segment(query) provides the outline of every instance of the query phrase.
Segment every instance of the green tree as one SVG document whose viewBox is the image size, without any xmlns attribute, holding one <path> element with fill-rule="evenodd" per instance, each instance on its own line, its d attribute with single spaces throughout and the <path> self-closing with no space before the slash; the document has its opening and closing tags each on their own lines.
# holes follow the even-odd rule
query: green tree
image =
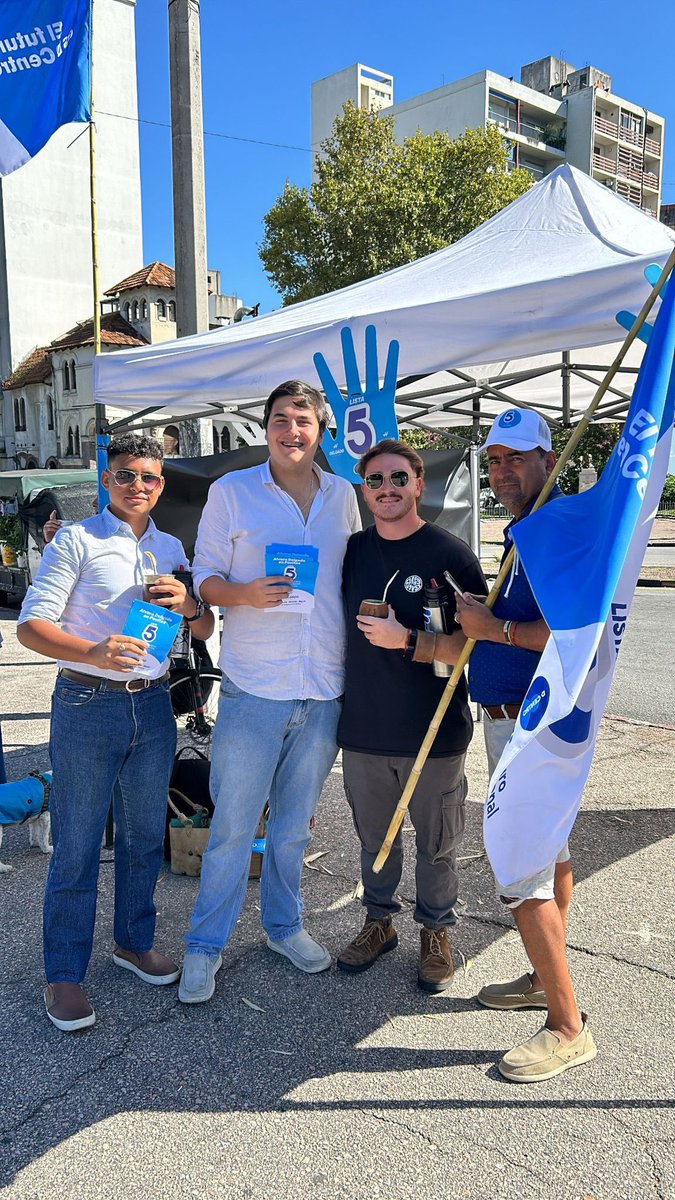
<svg viewBox="0 0 675 1200">
<path fill-rule="evenodd" d="M 316 164 L 316 178 L 309 189 L 287 182 L 283 192 L 264 218 L 265 235 L 259 251 L 266 273 L 286 304 L 316 296 L 395 268 L 453 243 L 529 189 L 533 178 L 522 168 L 507 173 L 507 151 L 503 137 L 495 127 L 467 131 L 454 141 L 446 132 L 417 133 L 398 144 L 394 136 L 394 117 L 380 116 L 347 103 L 330 136 L 322 144 L 322 156 Z"/>
<path fill-rule="evenodd" d="M 666 477 L 659 507 L 662 509 L 675 510 L 675 475 L 669 473 Z"/>
<path fill-rule="evenodd" d="M 592 464 L 596 469 L 599 477 L 621 433 L 621 426 L 617 423 L 593 424 L 587 429 L 569 462 L 564 466 L 557 483 L 566 494 L 577 493 L 579 472 L 584 467 Z M 454 427 L 448 433 L 438 430 L 430 431 L 418 428 L 401 431 L 401 439 L 418 449 L 438 449 L 460 444 L 458 440 L 472 441 L 473 436 L 471 426 Z M 573 429 L 552 430 L 552 446 L 559 458 L 571 436 Z M 673 481 L 672 498 L 675 504 L 675 476 L 668 476 L 663 494 L 666 498 L 669 480 Z M 487 461 L 483 459 L 482 473 L 487 484 Z"/>
<path fill-rule="evenodd" d="M 572 457 L 563 469 L 558 479 L 558 484 L 565 493 L 572 494 L 578 492 L 578 479 L 580 470 L 585 467 L 591 465 L 597 469 L 598 479 L 620 436 L 622 425 L 615 423 L 590 424 L 582 437 Z M 559 457 L 571 437 L 572 429 L 552 431 L 553 448 Z"/>
</svg>

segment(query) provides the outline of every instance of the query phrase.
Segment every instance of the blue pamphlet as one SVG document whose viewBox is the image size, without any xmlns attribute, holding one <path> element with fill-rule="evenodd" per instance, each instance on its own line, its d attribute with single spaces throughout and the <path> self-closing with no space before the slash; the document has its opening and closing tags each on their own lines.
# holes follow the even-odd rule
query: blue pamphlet
<svg viewBox="0 0 675 1200">
<path fill-rule="evenodd" d="M 143 663 L 134 669 L 134 674 L 153 679 L 164 673 L 165 665 L 180 628 L 183 619 L 181 615 L 159 606 L 136 599 L 132 604 L 122 633 L 141 639 L 146 643 L 148 649 Z"/>
<path fill-rule="evenodd" d="M 297 613 L 308 612 L 314 607 L 314 595 L 319 566 L 319 549 L 310 545 L 302 546 L 276 543 L 267 546 L 265 552 L 265 575 L 282 575 L 287 577 L 292 584 L 292 591 L 279 606 L 264 611 L 292 611 Z"/>
</svg>

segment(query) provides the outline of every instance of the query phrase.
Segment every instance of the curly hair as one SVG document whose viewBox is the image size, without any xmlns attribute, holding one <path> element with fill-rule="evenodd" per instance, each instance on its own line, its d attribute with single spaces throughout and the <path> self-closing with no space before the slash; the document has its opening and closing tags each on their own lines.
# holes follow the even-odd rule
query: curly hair
<svg viewBox="0 0 675 1200">
<path fill-rule="evenodd" d="M 112 439 L 107 448 L 107 458 L 108 464 L 116 458 L 123 455 L 138 458 L 154 459 L 161 463 L 164 459 L 163 447 L 157 439 L 136 433 L 126 433 Z"/>
</svg>

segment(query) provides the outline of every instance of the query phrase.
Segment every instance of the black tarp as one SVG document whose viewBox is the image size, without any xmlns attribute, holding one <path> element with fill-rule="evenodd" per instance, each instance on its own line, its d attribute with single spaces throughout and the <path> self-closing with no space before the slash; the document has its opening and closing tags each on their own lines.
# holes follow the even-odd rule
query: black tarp
<svg viewBox="0 0 675 1200">
<path fill-rule="evenodd" d="M 188 555 L 192 559 L 199 519 L 212 483 L 226 473 L 260 464 L 268 458 L 267 447 L 260 444 L 221 454 L 195 458 L 167 459 L 164 464 L 165 488 L 153 514 L 159 528 L 174 535 L 182 541 Z M 438 524 L 468 542 L 470 538 L 471 501 L 468 450 L 462 449 L 421 451 L 425 467 L 425 489 L 419 512 L 425 520 Z M 364 526 L 371 523 L 372 519 L 357 488 L 357 496 Z M 317 455 L 317 464 L 327 470 L 326 462 L 321 451 Z"/>
<path fill-rule="evenodd" d="M 44 545 L 42 530 L 45 522 L 53 511 L 56 511 L 57 517 L 62 520 L 80 521 L 94 514 L 92 504 L 97 495 L 97 483 L 93 481 L 79 483 L 71 483 L 44 489 L 30 495 L 29 499 L 19 505 L 19 514 L 25 527 L 41 551 Z"/>
</svg>

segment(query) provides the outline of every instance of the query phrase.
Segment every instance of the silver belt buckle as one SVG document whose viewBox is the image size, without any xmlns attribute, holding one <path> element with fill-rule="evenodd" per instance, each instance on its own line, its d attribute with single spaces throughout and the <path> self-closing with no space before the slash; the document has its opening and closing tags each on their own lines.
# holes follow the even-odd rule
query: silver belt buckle
<svg viewBox="0 0 675 1200">
<path fill-rule="evenodd" d="M 130 693 L 134 693 L 138 691 L 147 689 L 151 684 L 152 680 L 141 678 L 132 679 L 125 682 L 125 690 Z"/>
</svg>

